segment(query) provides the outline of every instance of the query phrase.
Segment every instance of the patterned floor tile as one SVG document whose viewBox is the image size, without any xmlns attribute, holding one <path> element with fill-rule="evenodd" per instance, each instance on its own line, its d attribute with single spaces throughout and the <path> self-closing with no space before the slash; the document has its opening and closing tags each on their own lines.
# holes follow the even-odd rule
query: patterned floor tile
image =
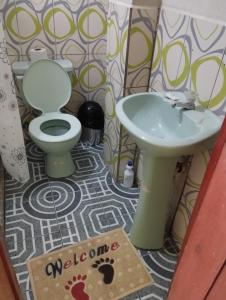
<svg viewBox="0 0 226 300">
<path fill-rule="evenodd" d="M 72 176 L 62 179 L 51 179 L 45 173 L 44 153 L 31 142 L 26 143 L 31 179 L 25 184 L 20 184 L 6 176 L 5 194 L 6 194 L 5 216 L 6 224 L 6 238 L 8 250 L 20 284 L 25 299 L 33 300 L 33 297 L 27 273 L 26 262 L 29 258 L 81 241 L 116 228 L 121 227 L 129 234 L 135 213 L 140 190 L 136 188 L 130 189 L 126 188 L 119 184 L 115 183 L 102 159 L 102 146 L 91 147 L 86 144 L 80 143 L 73 149 L 72 154 L 76 169 Z M 164 248 L 159 251 L 138 251 L 155 282 L 153 285 L 124 298 L 122 300 L 133 300 L 166 299 L 168 290 L 176 264 L 178 250 L 171 239 L 167 236 Z"/>
<path fill-rule="evenodd" d="M 12 264 L 16 272 L 17 278 L 20 284 L 21 289 L 24 295 L 26 295 L 26 291 L 31 289 L 26 262 L 27 260 L 40 255 L 44 253 L 52 251 L 63 247 L 62 238 L 60 231 L 45 235 L 37 237 L 32 237 L 28 235 L 24 236 L 20 234 L 21 232 L 21 228 L 18 228 L 18 230 L 15 230 L 6 236 L 6 243 L 9 253 Z"/>
<path fill-rule="evenodd" d="M 7 196 L 13 195 L 17 193 L 18 194 L 22 195 L 27 188 L 36 183 L 40 180 L 45 179 L 48 183 L 48 178 L 45 172 L 45 165 L 43 161 L 42 162 L 34 163 L 28 162 L 28 164 L 30 175 L 30 179 L 25 183 L 20 183 L 17 181 L 13 179 L 6 173 L 5 176 L 5 189 Z"/>
<path fill-rule="evenodd" d="M 61 228 L 60 233 L 61 231 L 62 242 L 64 247 L 67 246 L 71 245 L 80 241 L 81 240 L 79 235 L 78 230 L 76 227 L 72 227 L 70 228 Z"/>
<path fill-rule="evenodd" d="M 52 191 L 49 184 L 47 184 L 46 178 L 38 181 L 31 184 L 27 187 L 23 193 L 8 194 L 6 190 L 5 211 L 5 222 L 6 238 L 10 234 L 12 230 L 16 229 L 21 231 L 21 233 L 25 236 L 28 231 L 30 236 L 35 237 L 52 233 L 52 232 L 61 231 L 57 219 L 53 198 Z"/>
</svg>

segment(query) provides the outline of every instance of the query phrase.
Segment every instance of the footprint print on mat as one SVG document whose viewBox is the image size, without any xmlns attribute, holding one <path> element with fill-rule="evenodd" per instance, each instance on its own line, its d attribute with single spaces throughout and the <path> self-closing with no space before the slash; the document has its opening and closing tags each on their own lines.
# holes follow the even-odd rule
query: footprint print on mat
<svg viewBox="0 0 226 300">
<path fill-rule="evenodd" d="M 95 264 L 92 265 L 92 267 L 98 269 L 99 272 L 103 274 L 103 282 L 106 284 L 111 284 L 113 280 L 114 276 L 114 269 L 112 265 L 113 265 L 114 261 L 114 259 L 105 258 L 107 259 L 100 258 L 102 259 L 96 261 Z"/>
<path fill-rule="evenodd" d="M 72 297 L 76 300 L 89 300 L 89 297 L 84 290 L 85 288 L 85 281 L 87 277 L 86 275 L 79 275 L 76 277 L 77 276 L 73 276 L 73 279 L 68 281 L 65 286 L 66 291 L 67 290 L 70 290 Z"/>
</svg>

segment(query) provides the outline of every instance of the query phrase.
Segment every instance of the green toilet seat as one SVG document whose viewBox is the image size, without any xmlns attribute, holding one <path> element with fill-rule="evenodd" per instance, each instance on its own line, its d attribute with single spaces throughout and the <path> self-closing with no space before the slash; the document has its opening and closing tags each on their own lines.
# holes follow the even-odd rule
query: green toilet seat
<svg viewBox="0 0 226 300">
<path fill-rule="evenodd" d="M 66 114 L 57 112 L 55 113 L 50 113 L 42 115 L 32 120 L 29 125 L 29 132 L 32 136 L 36 137 L 39 141 L 44 142 L 64 142 L 71 139 L 80 134 L 81 130 L 81 124 L 79 120 L 75 117 L 69 114 Z M 54 124 L 61 132 L 61 134 L 56 135 L 50 134 L 47 130 L 46 131 L 43 126 L 48 125 L 45 123 L 49 122 L 53 122 L 52 121 L 56 124 Z M 68 126 L 68 130 L 64 130 L 66 126 Z"/>
</svg>

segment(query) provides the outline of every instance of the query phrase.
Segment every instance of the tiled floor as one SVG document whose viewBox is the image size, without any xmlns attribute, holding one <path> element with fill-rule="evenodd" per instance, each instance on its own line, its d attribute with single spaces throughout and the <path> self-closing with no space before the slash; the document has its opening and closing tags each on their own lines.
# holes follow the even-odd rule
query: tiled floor
<svg viewBox="0 0 226 300">
<path fill-rule="evenodd" d="M 7 246 L 21 286 L 25 299 L 33 299 L 26 266 L 26 261 L 31 258 L 58 248 L 66 246 L 121 226 L 129 234 L 138 198 L 138 189 L 127 189 L 114 182 L 102 160 L 102 146 L 92 147 L 82 144 L 77 145 L 73 150 L 73 158 L 77 169 L 73 176 L 60 180 L 53 180 L 45 175 L 43 154 L 31 141 L 27 145 L 27 151 L 31 178 L 28 183 L 20 184 L 6 176 L 5 194 L 6 198 L 5 216 L 6 224 L 6 236 Z M 159 251 L 139 251 L 153 277 L 155 284 L 136 293 L 126 298 L 131 300 L 160 299 L 166 299 L 167 292 L 172 278 L 177 258 L 176 249 L 173 242 L 167 237 L 165 244 L 165 248 Z"/>
</svg>

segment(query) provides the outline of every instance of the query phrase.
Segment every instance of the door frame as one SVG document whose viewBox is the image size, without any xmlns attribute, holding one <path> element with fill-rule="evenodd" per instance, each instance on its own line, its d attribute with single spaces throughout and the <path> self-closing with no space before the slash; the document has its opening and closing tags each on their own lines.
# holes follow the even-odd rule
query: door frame
<svg viewBox="0 0 226 300">
<path fill-rule="evenodd" d="M 207 298 L 213 288 L 216 289 L 215 283 L 218 277 L 222 278 L 221 271 L 225 263 L 226 255 L 226 164 L 226 118 L 225 118 L 214 149 L 211 156 L 192 215 L 181 251 L 177 266 L 168 295 L 168 300 L 176 300 L 180 299 L 187 300 L 202 300 Z M 226 294 L 222 295 L 222 299 L 226 299 Z M 222 294 L 226 291 L 222 289 Z"/>
<path fill-rule="evenodd" d="M 0 230 L 0 279 L 1 277 L 0 284 L 0 300 L 23 300 L 22 294 L 16 277 L 15 272 L 12 266 L 5 243 L 3 232 L 3 231 Z"/>
</svg>

